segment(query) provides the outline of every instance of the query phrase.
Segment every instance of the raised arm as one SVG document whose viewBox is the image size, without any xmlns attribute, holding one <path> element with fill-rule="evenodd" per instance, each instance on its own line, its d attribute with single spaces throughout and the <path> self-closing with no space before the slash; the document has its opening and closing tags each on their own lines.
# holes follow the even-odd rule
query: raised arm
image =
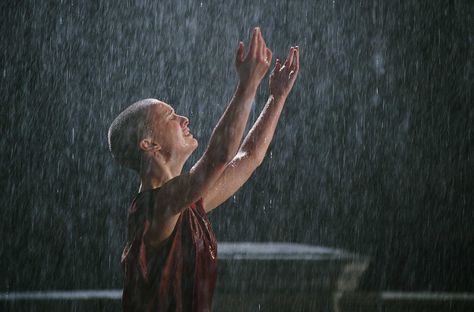
<svg viewBox="0 0 474 312">
<path fill-rule="evenodd" d="M 238 86 L 232 99 L 213 131 L 207 148 L 203 155 L 191 169 L 189 173 L 182 174 L 165 183 L 157 194 L 157 201 L 159 205 L 154 210 L 159 227 L 163 227 L 163 221 L 174 227 L 177 217 L 182 210 L 203 196 L 210 186 L 214 185 L 228 164 L 237 153 L 248 118 L 253 99 L 257 88 L 269 67 L 271 59 L 271 52 L 266 45 L 259 28 L 254 28 L 248 54 L 245 57 L 244 45 L 241 41 L 237 50 L 235 63 L 239 78 Z"/>
<path fill-rule="evenodd" d="M 242 144 L 238 153 L 226 168 L 224 172 L 219 178 L 215 185 L 209 190 L 203 200 L 205 210 L 210 211 L 232 196 L 248 179 L 254 171 L 262 162 L 272 139 L 282 110 L 287 97 L 293 86 L 299 71 L 299 49 L 292 47 L 284 65 L 277 60 L 274 69 L 270 78 L 270 96 L 259 117 L 247 135 Z"/>
<path fill-rule="evenodd" d="M 254 28 L 249 52 L 244 59 L 244 45 L 241 41 L 237 50 L 235 63 L 237 71 L 239 75 L 239 83 L 236 91 L 230 103 L 213 131 L 209 145 L 206 151 L 200 161 L 191 169 L 191 174 L 200 169 L 201 160 L 204 160 L 208 158 L 213 159 L 219 162 L 223 160 L 227 164 L 236 154 L 240 145 L 251 107 L 257 89 L 263 77 L 268 70 L 271 59 L 271 52 L 266 45 L 259 28 Z"/>
</svg>

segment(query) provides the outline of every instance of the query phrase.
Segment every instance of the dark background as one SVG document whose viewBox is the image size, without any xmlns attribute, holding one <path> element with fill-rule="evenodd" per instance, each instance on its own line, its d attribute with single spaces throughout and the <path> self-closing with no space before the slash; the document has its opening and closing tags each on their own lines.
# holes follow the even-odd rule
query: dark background
<svg viewBox="0 0 474 312">
<path fill-rule="evenodd" d="M 361 286 L 364 290 L 397 290 L 474 291 L 473 178 L 474 111 L 472 98 L 474 29 L 473 6 L 471 1 L 307 1 L 284 2 L 208 1 L 69 2 L 15 1 L 0 4 L 1 46 L 1 82 L 0 195 L 1 200 L 0 291 L 53 289 L 120 288 L 122 275 L 119 263 L 125 236 L 127 207 L 138 188 L 137 176 L 114 163 L 107 149 L 106 129 L 119 112 L 136 100 L 152 97 L 166 101 L 191 119 L 190 128 L 201 143 L 186 168 L 202 154 L 212 129 L 233 94 L 237 80 L 232 62 L 239 39 L 248 43 L 251 28 L 258 25 L 274 55 L 284 58 L 291 44 L 301 46 L 301 73 L 286 105 L 266 160 L 244 187 L 210 216 L 219 241 L 284 241 L 337 247 L 373 257 Z M 263 80 L 250 120 L 255 121 L 265 101 L 268 79 Z"/>
</svg>

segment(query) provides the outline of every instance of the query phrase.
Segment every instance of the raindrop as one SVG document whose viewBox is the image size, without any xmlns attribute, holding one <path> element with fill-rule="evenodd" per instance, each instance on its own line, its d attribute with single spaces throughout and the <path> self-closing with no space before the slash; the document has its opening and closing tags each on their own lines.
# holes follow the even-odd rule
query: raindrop
<svg viewBox="0 0 474 312">
<path fill-rule="evenodd" d="M 379 52 L 378 52 L 374 54 L 373 59 L 375 70 L 378 75 L 381 75 L 385 73 L 384 64 L 384 60 L 383 55 Z"/>
<path fill-rule="evenodd" d="M 380 103 L 380 99 L 381 101 L 380 97 L 379 92 L 377 87 L 375 90 L 375 93 L 372 97 L 372 102 L 373 106 L 378 106 Z"/>
</svg>

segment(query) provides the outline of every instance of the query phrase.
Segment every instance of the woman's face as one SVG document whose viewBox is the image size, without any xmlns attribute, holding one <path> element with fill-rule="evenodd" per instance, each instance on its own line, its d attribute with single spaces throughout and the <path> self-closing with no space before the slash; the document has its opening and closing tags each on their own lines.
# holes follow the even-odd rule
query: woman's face
<svg viewBox="0 0 474 312">
<path fill-rule="evenodd" d="M 192 135 L 188 126 L 190 121 L 187 117 L 176 114 L 173 108 L 169 105 L 163 102 L 157 100 L 156 104 L 151 106 L 150 117 L 153 140 L 161 147 L 160 151 L 165 155 L 172 157 L 182 156 L 189 157 L 194 150 L 198 147 L 198 142 Z"/>
</svg>

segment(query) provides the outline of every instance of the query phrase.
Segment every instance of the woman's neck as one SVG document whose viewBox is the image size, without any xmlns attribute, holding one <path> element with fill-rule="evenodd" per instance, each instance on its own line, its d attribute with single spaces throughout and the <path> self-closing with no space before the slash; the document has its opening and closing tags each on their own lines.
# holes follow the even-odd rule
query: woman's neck
<svg viewBox="0 0 474 312">
<path fill-rule="evenodd" d="M 166 165 L 159 165 L 156 163 L 152 163 L 149 168 L 146 172 L 140 175 L 141 184 L 139 188 L 139 192 L 142 192 L 161 187 L 164 184 L 168 181 L 181 174 L 182 169 L 185 164 L 174 164 L 170 163 Z"/>
</svg>

